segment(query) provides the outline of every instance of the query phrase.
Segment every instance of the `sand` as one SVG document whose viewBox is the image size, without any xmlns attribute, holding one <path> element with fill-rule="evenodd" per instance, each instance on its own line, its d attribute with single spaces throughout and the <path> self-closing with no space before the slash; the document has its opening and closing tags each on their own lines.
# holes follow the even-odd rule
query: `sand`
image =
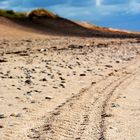
<svg viewBox="0 0 140 140">
<path fill-rule="evenodd" d="M 75 37 L 50 36 L 27 33 L 16 30 L 16 34 L 10 34 L 3 33 L 0 39 L 0 137 L 1 140 L 28 140 L 32 139 L 39 140 L 72 140 L 76 139 L 87 140 L 105 139 L 110 140 L 114 139 L 115 140 L 140 140 L 139 130 L 140 132 L 140 114 L 139 103 L 140 99 L 139 88 L 140 79 L 139 75 L 140 65 L 139 58 L 140 60 L 140 45 L 138 39 L 117 39 L 97 38 Z"/>
</svg>

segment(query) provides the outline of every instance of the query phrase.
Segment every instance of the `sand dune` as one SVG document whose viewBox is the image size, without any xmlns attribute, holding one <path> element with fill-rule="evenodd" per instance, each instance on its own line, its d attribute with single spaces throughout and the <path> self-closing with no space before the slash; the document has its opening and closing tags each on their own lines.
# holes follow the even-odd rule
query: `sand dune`
<svg viewBox="0 0 140 140">
<path fill-rule="evenodd" d="M 22 32 L 25 33 L 32 34 L 37 33 L 35 34 L 53 35 L 70 36 L 89 37 L 107 37 L 114 38 L 112 37 L 126 38 L 130 37 L 131 38 L 140 37 L 140 34 L 133 32 L 124 31 L 107 28 L 105 28 L 89 24 L 90 23 L 82 22 L 77 22 L 66 19 L 61 17 L 53 18 L 54 14 L 52 17 L 48 17 L 48 12 L 46 12 L 47 14 L 47 16 L 39 17 L 38 15 L 34 15 L 34 16 L 35 17 L 31 18 L 30 14 L 25 18 L 7 18 L 3 16 L 0 16 L 0 26 L 1 36 L 4 35 L 11 35 L 15 36 L 15 32 L 16 30 L 16 35 L 22 34 Z M 6 30 L 4 31 L 3 29 L 5 28 Z M 42 10 L 39 11 L 40 12 L 42 12 Z M 37 12 L 38 12 L 38 10 L 36 10 Z"/>
</svg>

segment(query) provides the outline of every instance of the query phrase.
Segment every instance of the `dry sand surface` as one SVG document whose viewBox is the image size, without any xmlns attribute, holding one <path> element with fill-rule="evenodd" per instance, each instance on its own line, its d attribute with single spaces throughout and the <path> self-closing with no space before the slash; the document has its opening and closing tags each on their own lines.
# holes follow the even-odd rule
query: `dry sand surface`
<svg viewBox="0 0 140 140">
<path fill-rule="evenodd" d="M 140 85 L 140 41 L 137 39 L 124 39 L 88 38 L 64 37 L 51 36 L 31 35 L 25 33 L 24 35 L 20 36 L 8 37 L 4 35 L 0 37 L 0 140 L 81 140 L 105 140 L 140 140 Z M 19 35 L 21 32 L 15 32 Z"/>
</svg>

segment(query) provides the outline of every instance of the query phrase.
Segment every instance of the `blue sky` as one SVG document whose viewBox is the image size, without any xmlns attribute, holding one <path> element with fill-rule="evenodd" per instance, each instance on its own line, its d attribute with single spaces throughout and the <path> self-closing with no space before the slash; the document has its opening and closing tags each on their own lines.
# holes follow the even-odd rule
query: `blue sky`
<svg viewBox="0 0 140 140">
<path fill-rule="evenodd" d="M 11 9 L 19 11 L 24 11 L 31 10 L 35 8 L 46 8 L 56 13 L 61 16 L 75 20 L 84 21 L 86 21 L 94 24 L 103 26 L 108 27 L 124 29 L 132 30 L 136 31 L 140 31 L 140 0 L 0 0 L 0 8 L 5 9 Z"/>
</svg>

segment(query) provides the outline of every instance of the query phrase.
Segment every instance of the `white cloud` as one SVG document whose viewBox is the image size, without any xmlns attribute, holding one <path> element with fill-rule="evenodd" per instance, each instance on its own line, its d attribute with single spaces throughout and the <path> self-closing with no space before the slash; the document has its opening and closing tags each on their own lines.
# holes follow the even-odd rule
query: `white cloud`
<svg viewBox="0 0 140 140">
<path fill-rule="evenodd" d="M 140 12 L 140 2 L 135 0 L 131 1 L 126 11 L 128 14 L 139 14 Z"/>
<path fill-rule="evenodd" d="M 101 6 L 102 4 L 102 0 L 96 0 L 96 6 Z"/>
<path fill-rule="evenodd" d="M 9 1 L 2 1 L 1 3 L 0 1 L 0 6 L 1 4 L 0 8 L 4 9 L 8 7 L 9 7 L 10 3 Z"/>
</svg>

